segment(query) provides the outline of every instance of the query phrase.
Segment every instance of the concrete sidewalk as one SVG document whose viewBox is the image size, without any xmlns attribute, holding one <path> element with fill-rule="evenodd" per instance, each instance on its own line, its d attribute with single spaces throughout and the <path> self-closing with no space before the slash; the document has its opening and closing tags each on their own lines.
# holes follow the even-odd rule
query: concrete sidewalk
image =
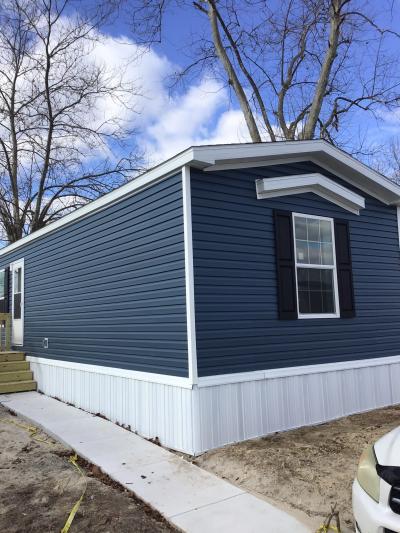
<svg viewBox="0 0 400 533">
<path fill-rule="evenodd" d="M 124 486 L 161 513 L 174 525 L 189 533 L 240 533 L 258 533 L 262 531 L 270 533 L 309 533 L 309 529 L 294 518 L 264 501 L 180 458 L 176 455 L 108 421 L 35 392 L 0 395 L 0 403 L 24 417 L 67 446 L 75 450 L 78 455 L 100 467 L 102 471 Z"/>
</svg>

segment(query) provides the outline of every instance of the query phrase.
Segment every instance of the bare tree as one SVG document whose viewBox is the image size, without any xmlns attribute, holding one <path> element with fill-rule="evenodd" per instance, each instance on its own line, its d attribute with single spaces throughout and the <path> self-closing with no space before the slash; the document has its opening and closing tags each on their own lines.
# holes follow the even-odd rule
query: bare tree
<svg viewBox="0 0 400 533">
<path fill-rule="evenodd" d="M 400 185 L 400 140 L 399 136 L 393 136 L 380 144 L 376 144 L 376 150 L 367 158 L 367 163 L 374 167 L 377 170 L 395 182 Z"/>
<path fill-rule="evenodd" d="M 72 0 L 4 0 L 0 7 L 0 220 L 7 242 L 13 242 L 55 220 L 67 212 L 108 191 L 125 181 L 136 168 L 136 157 L 121 158 L 116 155 L 131 132 L 121 118 L 109 116 L 99 104 L 116 101 L 128 106 L 134 88 L 124 82 L 122 73 L 110 72 L 94 57 L 95 45 L 100 36 L 96 29 L 111 12 L 96 6 L 96 11 L 77 14 L 73 9 Z"/>
<path fill-rule="evenodd" d="M 166 9 L 196 9 L 208 22 L 208 30 L 202 34 L 197 34 L 192 43 L 192 61 L 178 76 L 187 75 L 190 71 L 203 69 L 226 82 L 232 90 L 243 113 L 252 141 L 324 138 L 333 143 L 344 142 L 346 122 L 354 112 L 368 111 L 372 113 L 383 108 L 391 109 L 399 103 L 400 77 L 398 67 L 399 57 L 392 52 L 398 47 L 399 34 L 393 29 L 385 27 L 381 22 L 384 3 L 370 3 L 365 0 L 206 0 L 134 0 L 133 30 L 144 41 L 147 35 L 154 43 L 162 37 L 162 22 Z M 396 47 L 391 46 L 395 40 Z"/>
</svg>

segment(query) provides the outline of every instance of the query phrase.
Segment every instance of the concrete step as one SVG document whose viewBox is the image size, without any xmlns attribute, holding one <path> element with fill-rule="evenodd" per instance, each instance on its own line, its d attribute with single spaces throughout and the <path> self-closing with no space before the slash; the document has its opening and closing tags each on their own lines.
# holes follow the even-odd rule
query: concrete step
<svg viewBox="0 0 400 533">
<path fill-rule="evenodd" d="M 9 362 L 0 362 L 0 373 L 4 372 L 17 371 L 25 370 L 29 370 L 30 366 L 29 362 L 27 361 L 13 361 Z"/>
<path fill-rule="evenodd" d="M 32 371 L 27 370 L 24 370 L 20 371 L 0 372 L 0 383 L 8 382 L 27 381 L 31 380 L 33 379 L 33 375 Z"/>
<path fill-rule="evenodd" d="M 7 393 L 21 392 L 30 391 L 34 391 L 38 388 L 36 382 L 32 380 L 26 381 L 20 381 L 4 383 L 0 383 L 0 394 Z"/>
<path fill-rule="evenodd" d="M 16 352 L 0 352 L 0 362 L 21 361 L 25 360 L 25 354 L 22 352 L 18 352 L 14 351 Z"/>
</svg>

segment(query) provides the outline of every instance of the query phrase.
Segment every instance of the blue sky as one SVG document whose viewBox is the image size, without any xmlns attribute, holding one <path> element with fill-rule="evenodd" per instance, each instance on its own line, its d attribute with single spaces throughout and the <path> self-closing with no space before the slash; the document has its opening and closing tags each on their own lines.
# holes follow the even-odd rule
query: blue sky
<svg viewBox="0 0 400 533">
<path fill-rule="evenodd" d="M 169 85 L 171 74 L 188 63 L 187 46 L 192 33 L 198 33 L 202 28 L 207 30 L 207 21 L 192 6 L 169 11 L 164 21 L 163 43 L 154 45 L 148 53 L 141 54 L 141 59 L 130 65 L 128 75 L 137 80 L 139 91 L 146 96 L 136 98 L 135 103 L 138 114 L 131 118 L 137 128 L 137 133 L 132 141 L 137 142 L 139 149 L 144 151 L 149 163 L 154 163 L 172 155 L 191 144 L 226 142 L 237 142 L 249 140 L 242 115 L 234 98 L 220 83 L 205 75 L 189 78 L 185 84 L 171 90 Z M 348 124 L 346 134 L 351 147 L 351 139 L 364 139 L 367 145 L 379 145 L 397 135 L 400 123 L 398 117 L 392 113 L 386 114 L 384 120 L 377 121 L 372 117 L 360 111 L 353 116 L 352 122 Z M 134 38 L 126 21 L 128 16 L 124 13 L 102 30 L 108 39 L 104 57 L 108 66 L 117 68 L 142 49 L 135 47 Z M 395 1 L 392 15 L 388 9 L 380 21 L 387 26 L 394 26 L 394 17 L 399 11 L 399 3 Z M 392 52 L 397 53 L 399 42 L 392 38 Z"/>
</svg>

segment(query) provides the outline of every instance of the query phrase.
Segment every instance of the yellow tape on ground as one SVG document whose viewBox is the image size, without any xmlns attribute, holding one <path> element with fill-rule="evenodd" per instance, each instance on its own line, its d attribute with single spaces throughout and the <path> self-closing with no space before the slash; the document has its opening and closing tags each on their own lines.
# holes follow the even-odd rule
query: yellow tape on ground
<svg viewBox="0 0 400 533">
<path fill-rule="evenodd" d="M 337 527 L 332 525 L 326 526 L 322 525 L 317 531 L 316 533 L 329 533 L 329 531 L 333 531 L 337 533 L 340 533 L 338 528 Z"/>
<path fill-rule="evenodd" d="M 85 475 L 77 463 L 78 458 L 76 454 L 69 456 L 69 462 L 77 469 L 79 473 L 85 481 L 85 485 L 82 493 L 80 497 L 74 505 L 71 510 L 69 514 L 66 522 L 64 526 L 61 531 L 61 533 L 68 533 L 69 529 L 80 506 L 86 492 L 87 486 L 87 480 Z M 40 442 L 43 442 L 49 444 L 53 444 L 48 441 L 37 436 L 37 434 L 40 430 L 36 427 L 23 424 L 15 421 L 11 419 L 0 419 L 0 421 L 5 423 L 12 424 L 25 430 L 29 432 L 31 437 L 32 438 Z"/>
<path fill-rule="evenodd" d="M 40 431 L 38 427 L 23 424 L 15 421 L 11 419 L 1 419 L 0 421 L 4 423 L 12 424 L 29 432 L 31 437 L 32 438 L 37 441 L 52 445 L 53 444 L 52 442 L 45 439 L 41 438 L 37 435 Z"/>
<path fill-rule="evenodd" d="M 78 458 L 76 454 L 71 456 L 70 456 L 69 460 L 76 468 L 85 481 L 85 486 L 83 490 L 82 494 L 72 508 L 65 524 L 60 533 L 66 533 L 68 532 L 76 514 L 84 497 L 87 487 L 87 480 L 85 475 L 77 463 Z"/>
</svg>

